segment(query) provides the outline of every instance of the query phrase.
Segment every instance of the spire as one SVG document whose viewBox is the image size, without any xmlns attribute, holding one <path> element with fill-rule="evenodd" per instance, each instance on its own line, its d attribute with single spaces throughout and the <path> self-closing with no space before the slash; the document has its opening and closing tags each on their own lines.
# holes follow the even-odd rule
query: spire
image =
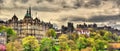
<svg viewBox="0 0 120 51">
<path fill-rule="evenodd" d="M 31 7 L 29 7 L 29 13 L 31 17 Z"/>
<path fill-rule="evenodd" d="M 25 16 L 30 16 L 28 8 Z"/>
<path fill-rule="evenodd" d="M 27 15 L 28 13 L 28 8 L 27 10 Z"/>
</svg>

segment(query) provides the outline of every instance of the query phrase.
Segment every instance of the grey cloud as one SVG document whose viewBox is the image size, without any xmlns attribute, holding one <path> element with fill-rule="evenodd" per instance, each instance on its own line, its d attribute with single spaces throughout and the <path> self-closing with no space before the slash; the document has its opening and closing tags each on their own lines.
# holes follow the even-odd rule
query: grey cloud
<svg viewBox="0 0 120 51">
<path fill-rule="evenodd" d="M 59 22 L 60 21 L 64 22 L 65 21 L 73 21 L 74 22 L 85 21 L 86 19 L 82 17 L 76 16 L 70 16 L 66 17 L 62 17 L 61 19 L 55 20 Z"/>
<path fill-rule="evenodd" d="M 32 7 L 33 10 L 39 11 L 50 12 L 55 12 L 59 11 L 59 8 L 55 8 L 43 7 Z"/>
<path fill-rule="evenodd" d="M 36 3 L 38 4 L 43 2 L 43 0 L 37 0 Z"/>
<path fill-rule="evenodd" d="M 21 0 L 22 3 L 27 3 L 29 1 L 27 0 Z"/>
<path fill-rule="evenodd" d="M 85 3 L 85 0 L 34 0 L 35 2 L 34 4 L 33 0 L 12 0 L 9 6 L 11 6 L 11 4 L 14 9 L 19 8 L 25 8 L 31 5 L 33 6 L 31 7 L 35 7 L 32 9 L 35 9 L 39 11 L 46 11 L 44 12 L 49 11 L 47 12 L 51 11 L 49 12 L 54 11 L 52 12 L 62 10 L 66 10 L 67 7 L 67 10 L 76 9 L 78 9 L 82 7 L 88 8 L 92 8 L 97 7 L 100 5 L 102 4 L 100 3 L 104 0 L 89 0 L 88 3 Z M 120 4 L 120 0 L 115 0 L 116 2 L 116 3 Z M 0 0 L 0 3 L 4 3 L 2 2 L 6 1 L 8 0 Z M 40 6 L 44 6 L 44 7 L 38 7 Z M 46 5 L 50 5 L 49 6 L 45 6 Z M 4 8 L 8 8 L 10 7 L 6 7 Z M 2 6 L 3 8 L 5 7 L 3 6 Z M 103 1 L 106 2 L 108 1 Z"/>
<path fill-rule="evenodd" d="M 1 0 L 0 1 L 0 3 L 3 3 L 5 1 Z"/>
<path fill-rule="evenodd" d="M 53 0 L 47 0 L 45 1 L 51 2 L 55 1 Z"/>
<path fill-rule="evenodd" d="M 91 4 L 95 4 L 93 5 L 99 6 L 101 4 L 101 0 L 91 0 L 90 3 Z"/>
<path fill-rule="evenodd" d="M 69 21 L 78 22 L 82 21 L 85 22 L 83 21 L 94 22 L 101 22 L 114 21 L 120 21 L 120 16 L 119 18 L 120 15 L 110 15 L 106 16 L 104 15 L 101 15 L 97 16 L 92 16 L 92 17 L 87 19 L 82 17 L 77 16 L 76 18 L 76 16 L 66 17 L 63 18 L 57 21 Z"/>
<path fill-rule="evenodd" d="M 120 0 L 117 0 L 116 2 L 119 7 L 120 5 Z"/>
<path fill-rule="evenodd" d="M 103 0 L 90 0 L 90 1 L 84 4 L 83 7 L 88 8 L 97 8 L 101 5 L 102 1 Z M 106 2 L 107 2 L 107 1 L 106 0 Z"/>
<path fill-rule="evenodd" d="M 120 21 L 120 16 L 119 18 L 120 15 L 116 15 L 108 16 L 102 15 L 100 16 L 94 16 L 92 17 L 87 21 L 92 22 L 100 22 L 113 21 Z"/>
<path fill-rule="evenodd" d="M 82 17 L 72 17 L 68 20 L 71 21 L 75 21 L 73 22 L 81 21 L 85 21 L 86 19 Z"/>
</svg>

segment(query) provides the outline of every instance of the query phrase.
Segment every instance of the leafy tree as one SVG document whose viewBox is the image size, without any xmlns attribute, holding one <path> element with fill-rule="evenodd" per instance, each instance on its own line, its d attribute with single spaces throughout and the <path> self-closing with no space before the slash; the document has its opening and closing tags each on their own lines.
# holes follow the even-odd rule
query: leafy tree
<svg viewBox="0 0 120 51">
<path fill-rule="evenodd" d="M 52 47 L 55 46 L 53 44 L 54 40 L 53 42 L 52 38 L 43 38 L 40 42 L 41 46 L 40 44 L 40 51 L 52 51 Z"/>
<path fill-rule="evenodd" d="M 112 36 L 113 36 L 111 32 L 106 31 L 103 37 L 104 40 L 111 42 L 113 41 Z"/>
<path fill-rule="evenodd" d="M 54 29 L 49 29 L 46 34 L 46 36 L 56 38 L 56 33 Z"/>
<path fill-rule="evenodd" d="M 95 39 L 93 38 L 87 38 L 87 42 L 89 47 L 91 47 L 95 46 Z"/>
<path fill-rule="evenodd" d="M 7 42 L 12 41 L 14 41 L 16 37 L 16 32 L 11 28 L 6 28 L 6 30 L 5 30 L 7 34 Z"/>
<path fill-rule="evenodd" d="M 95 35 L 94 38 L 95 40 L 99 39 L 103 40 L 103 38 L 99 33 Z"/>
<path fill-rule="evenodd" d="M 33 36 L 29 36 L 22 39 L 22 45 L 23 45 L 25 49 L 23 50 L 28 51 L 34 51 L 39 50 L 39 44 L 37 39 Z"/>
<path fill-rule="evenodd" d="M 96 32 L 91 32 L 90 35 L 90 37 L 94 38 L 97 34 Z"/>
<path fill-rule="evenodd" d="M 88 40 L 84 37 L 79 37 L 79 39 L 77 41 L 77 45 L 79 50 L 86 48 L 88 44 L 87 41 Z"/>
<path fill-rule="evenodd" d="M 68 35 L 64 34 L 63 34 L 58 38 L 59 40 L 59 44 L 62 50 L 65 50 L 69 48 L 68 43 Z"/>
<path fill-rule="evenodd" d="M 93 46 L 92 51 L 97 51 L 95 46 Z"/>
<path fill-rule="evenodd" d="M 21 43 L 17 41 L 13 42 L 9 42 L 6 46 L 6 50 L 9 51 L 23 51 L 23 48 Z"/>
<path fill-rule="evenodd" d="M 7 44 L 9 40 L 10 42 L 10 40 L 13 41 L 14 40 L 16 36 L 16 32 L 11 28 L 3 26 L 0 26 L 0 32 L 6 32 L 7 34 Z"/>
<path fill-rule="evenodd" d="M 69 36 L 69 39 L 76 41 L 79 37 L 80 36 L 76 33 L 71 34 L 67 35 Z"/>
<path fill-rule="evenodd" d="M 0 26 L 0 32 L 4 32 L 6 29 L 6 27 L 4 26 Z"/>
<path fill-rule="evenodd" d="M 104 50 L 106 47 L 108 43 L 107 41 L 98 39 L 99 40 L 94 41 L 96 42 L 95 48 L 96 47 L 97 50 Z"/>
<path fill-rule="evenodd" d="M 119 36 L 118 35 L 114 33 L 112 37 L 112 38 L 116 43 L 119 39 Z"/>
<path fill-rule="evenodd" d="M 71 50 L 72 48 L 72 51 L 77 49 L 77 46 L 75 42 L 76 41 L 70 40 L 69 39 L 68 44 L 70 48 Z"/>
</svg>

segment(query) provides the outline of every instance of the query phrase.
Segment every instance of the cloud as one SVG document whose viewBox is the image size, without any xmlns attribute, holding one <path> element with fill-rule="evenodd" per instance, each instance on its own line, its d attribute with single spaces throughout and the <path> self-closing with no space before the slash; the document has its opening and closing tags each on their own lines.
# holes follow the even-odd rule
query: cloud
<svg viewBox="0 0 120 51">
<path fill-rule="evenodd" d="M 55 9 L 57 10 L 58 8 L 62 10 L 66 10 L 66 8 L 70 8 L 69 11 L 72 7 L 72 9 L 76 9 L 77 7 L 77 9 L 83 7 L 87 7 L 85 8 L 91 7 L 92 8 L 97 7 L 101 5 L 102 1 L 103 0 L 88 0 L 86 3 L 86 0 L 8 0 L 10 1 L 6 0 L 0 0 L 1 2 L 1 4 L 2 2 L 4 6 L 1 7 L 10 8 L 17 8 L 15 7 L 20 8 L 22 8 L 20 7 L 25 8 L 30 6 L 34 7 L 39 8 L 43 7 L 41 8 L 45 8 L 46 10 L 43 10 L 46 11 L 47 10 L 49 13 L 49 11 L 47 9 L 47 8 L 49 8 L 49 10 L 50 10 Z M 111 3 L 110 1 L 109 3 Z M 114 3 L 113 5 L 115 5 Z M 41 9 L 40 11 L 42 11 Z M 120 0 L 118 0 L 118 1 L 119 1 Z M 108 2 L 108 1 L 107 0 L 107 2 Z M 93 7 L 93 6 L 94 6 L 95 7 Z M 54 11 L 54 10 L 53 10 L 53 11 Z"/>
<path fill-rule="evenodd" d="M 110 1 L 105 1 L 103 2 L 103 0 L 8 0 L 10 1 L 6 0 L 0 0 L 0 3 L 4 3 L 2 4 L 5 5 L 0 7 L 7 8 L 13 8 L 11 9 L 20 8 L 26 8 L 30 6 L 32 6 L 34 8 L 39 11 L 46 11 L 50 12 L 48 10 L 52 11 L 59 10 L 66 10 L 67 7 L 70 11 L 71 7 L 73 9 L 79 9 L 83 7 L 88 8 L 97 8 L 103 4 L 101 3 L 103 3 L 106 2 L 104 3 L 108 2 L 114 4 L 112 5 L 117 5 L 115 4 Z M 115 2 L 119 4 L 120 1 L 119 0 L 115 0 L 114 2 L 117 1 Z M 41 8 L 41 10 L 36 9 L 37 8 Z M 104 5 L 106 5 L 105 3 Z"/>
<path fill-rule="evenodd" d="M 120 21 L 120 16 L 119 18 L 120 15 L 107 15 L 109 16 L 104 15 L 100 15 L 98 16 L 92 16 L 92 17 L 87 19 L 82 17 L 77 16 L 65 17 L 58 20 L 59 21 L 63 21 L 64 23 L 64 21 L 77 22 L 86 22 L 84 21 L 93 22 L 103 22 L 116 21 Z"/>
<path fill-rule="evenodd" d="M 107 15 L 102 15 L 98 16 L 94 16 L 87 20 L 90 22 L 103 22 L 116 21 L 120 21 L 120 16 L 119 18 L 120 15 L 111 15 L 105 16 Z"/>
<path fill-rule="evenodd" d="M 3 3 L 3 0 L 0 0 L 0 3 Z"/>
<path fill-rule="evenodd" d="M 27 0 L 21 0 L 22 3 L 27 3 L 29 1 Z"/>
<path fill-rule="evenodd" d="M 34 19 L 36 16 L 36 14 L 34 13 L 38 12 L 39 17 L 37 17 L 43 20 L 44 21 L 48 21 L 46 22 L 50 21 L 51 18 L 54 23 L 58 23 L 58 25 L 63 23 L 63 24 L 68 21 L 78 22 L 80 21 L 84 21 L 86 20 L 92 22 L 101 22 L 111 20 L 117 20 L 120 18 L 116 15 L 119 13 L 119 7 L 118 7 L 120 4 L 120 0 L 0 0 L 0 18 L 4 18 L 5 17 L 10 19 L 13 15 L 15 13 L 18 17 L 18 18 L 22 19 L 24 16 L 26 12 L 26 11 L 30 5 L 32 8 L 32 14 L 34 15 L 32 15 Z"/>
</svg>

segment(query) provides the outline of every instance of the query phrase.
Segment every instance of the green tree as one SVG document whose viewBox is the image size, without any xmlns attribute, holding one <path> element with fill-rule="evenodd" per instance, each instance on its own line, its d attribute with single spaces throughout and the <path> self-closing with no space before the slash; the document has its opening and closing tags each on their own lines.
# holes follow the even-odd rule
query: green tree
<svg viewBox="0 0 120 51">
<path fill-rule="evenodd" d="M 79 37 L 79 39 L 77 41 L 77 45 L 79 50 L 86 48 L 88 44 L 87 41 L 88 40 L 84 37 Z"/>
<path fill-rule="evenodd" d="M 5 32 L 6 28 L 5 26 L 0 26 L 0 32 Z"/>
<path fill-rule="evenodd" d="M 80 36 L 76 33 L 73 33 L 68 35 L 69 39 L 76 41 L 79 37 Z"/>
<path fill-rule="evenodd" d="M 14 41 L 16 38 L 16 32 L 11 28 L 6 28 L 5 30 L 7 34 L 7 42 L 12 41 Z"/>
<path fill-rule="evenodd" d="M 52 46 L 52 39 L 50 38 L 43 38 L 40 42 L 41 46 L 40 44 L 40 51 L 50 51 L 50 50 Z"/>
<path fill-rule="evenodd" d="M 17 41 L 13 41 L 15 42 L 9 42 L 6 46 L 6 50 L 9 51 L 23 51 L 23 48 L 21 43 Z"/>
<path fill-rule="evenodd" d="M 59 38 L 59 44 L 62 50 L 67 50 L 69 48 L 68 43 L 68 35 L 64 34 L 60 35 L 62 36 L 59 36 L 58 40 Z"/>
<path fill-rule="evenodd" d="M 55 40 L 51 38 L 42 38 L 42 40 L 40 42 L 41 46 L 40 44 L 40 51 L 58 51 L 60 47 L 57 45 L 55 45 Z"/>
<path fill-rule="evenodd" d="M 77 45 L 76 45 L 75 41 L 72 40 L 68 40 L 68 44 L 70 48 L 72 51 L 77 49 Z"/>
<path fill-rule="evenodd" d="M 49 29 L 46 34 L 46 36 L 56 38 L 56 33 L 54 29 Z"/>
<path fill-rule="evenodd" d="M 98 39 L 98 40 L 95 41 L 96 45 L 95 46 L 97 50 L 104 50 L 106 47 L 108 43 L 107 41 Z"/>
<path fill-rule="evenodd" d="M 96 42 L 95 44 L 95 39 L 93 38 L 87 38 L 87 42 L 89 47 L 91 47 L 95 46 Z"/>
<path fill-rule="evenodd" d="M 119 39 L 119 35 L 118 35 L 114 33 L 112 37 L 112 38 L 116 43 Z"/>
<path fill-rule="evenodd" d="M 6 32 L 7 34 L 7 44 L 9 41 L 13 41 L 16 37 L 16 32 L 11 28 L 3 26 L 0 26 L 0 32 Z"/>
<path fill-rule="evenodd" d="M 25 49 L 23 50 L 28 51 L 35 51 L 39 50 L 39 44 L 37 39 L 33 36 L 29 36 L 22 39 L 22 45 L 23 45 Z"/>
<path fill-rule="evenodd" d="M 112 39 L 113 37 L 112 38 L 113 34 L 111 32 L 107 31 L 105 31 L 105 33 L 103 37 L 104 40 L 111 42 L 115 41 Z"/>
<path fill-rule="evenodd" d="M 95 46 L 93 46 L 92 51 L 97 51 Z"/>
</svg>

